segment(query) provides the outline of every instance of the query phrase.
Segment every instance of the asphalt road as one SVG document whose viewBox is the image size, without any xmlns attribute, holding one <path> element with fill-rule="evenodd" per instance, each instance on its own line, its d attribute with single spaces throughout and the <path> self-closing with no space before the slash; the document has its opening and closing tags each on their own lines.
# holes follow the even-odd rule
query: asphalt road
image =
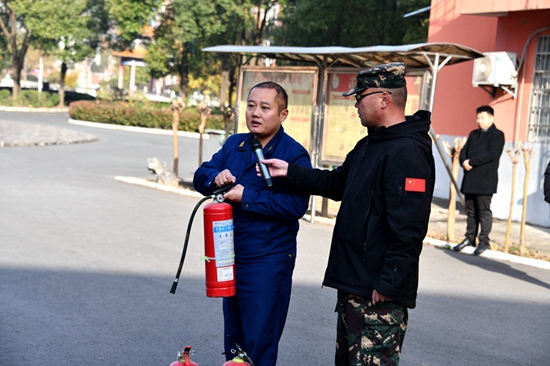
<svg viewBox="0 0 550 366">
<path fill-rule="evenodd" d="M 204 280 L 201 214 L 197 215 L 181 280 L 176 295 L 169 292 L 177 267 L 190 214 L 199 199 L 115 181 L 114 176 L 147 177 L 146 160 L 154 156 L 171 164 L 172 154 L 171 137 L 72 125 L 67 123 L 67 114 L 0 113 L 0 120 L 47 125 L 95 135 L 98 141 L 71 145 L 8 147 L 0 148 L 0 366 L 36 365 L 169 365 L 183 346 L 192 345 L 195 352 L 192 359 L 202 366 L 223 365 L 221 300 L 205 297 Z M 405 339 L 401 365 L 547 365 L 550 355 L 547 339 L 550 335 L 550 271 L 451 252 L 426 245 L 422 254 L 418 307 L 410 312 L 409 329 Z M 321 287 L 332 227 L 303 221 L 299 237 L 299 250 L 289 317 L 280 347 L 279 365 L 331 365 L 335 332 L 335 290 Z M 198 139 L 180 138 L 180 176 L 190 176 L 197 165 Z"/>
</svg>

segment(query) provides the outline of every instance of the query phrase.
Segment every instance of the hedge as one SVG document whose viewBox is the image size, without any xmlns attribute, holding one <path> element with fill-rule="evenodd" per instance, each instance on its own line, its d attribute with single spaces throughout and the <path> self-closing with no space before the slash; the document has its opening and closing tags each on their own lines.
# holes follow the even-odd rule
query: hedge
<svg viewBox="0 0 550 366">
<path fill-rule="evenodd" d="M 94 122 L 128 126 L 134 126 L 150 128 L 171 129 L 172 127 L 173 111 L 168 107 L 161 108 L 142 103 L 130 102 L 86 101 L 78 101 L 69 104 L 69 114 L 72 119 Z M 192 113 L 187 110 L 180 114 L 179 127 L 180 131 L 198 132 L 198 127 L 200 123 L 200 116 L 198 112 Z M 223 116 L 213 114 L 208 117 L 205 128 L 224 130 L 224 125 Z"/>
<path fill-rule="evenodd" d="M 30 90 L 24 89 L 19 92 L 18 97 L 14 102 L 11 89 L 2 89 L 0 92 L 0 105 L 4 106 L 23 107 L 38 107 L 49 108 L 56 107 L 59 103 L 59 96 L 57 93 L 48 91 L 43 91 L 39 94 L 37 90 Z"/>
</svg>

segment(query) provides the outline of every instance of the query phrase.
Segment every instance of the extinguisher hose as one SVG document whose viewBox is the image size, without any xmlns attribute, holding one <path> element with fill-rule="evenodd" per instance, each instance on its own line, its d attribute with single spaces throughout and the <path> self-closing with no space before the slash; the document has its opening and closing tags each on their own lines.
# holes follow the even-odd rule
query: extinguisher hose
<svg viewBox="0 0 550 366">
<path fill-rule="evenodd" d="M 206 196 L 199 201 L 195 207 L 190 217 L 187 229 L 182 253 L 179 265 L 176 276 L 171 288 L 170 293 L 175 294 L 179 279 L 183 266 L 186 255 L 192 224 L 196 213 L 202 203 L 209 199 L 212 199 L 212 196 Z"/>
</svg>

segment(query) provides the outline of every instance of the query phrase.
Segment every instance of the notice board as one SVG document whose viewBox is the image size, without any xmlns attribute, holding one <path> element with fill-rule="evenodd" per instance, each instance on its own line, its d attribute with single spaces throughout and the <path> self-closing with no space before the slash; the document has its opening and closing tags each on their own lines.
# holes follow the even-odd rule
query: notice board
<svg viewBox="0 0 550 366">
<path fill-rule="evenodd" d="M 261 82 L 268 81 L 272 81 L 282 86 L 286 91 L 288 95 L 288 105 L 289 115 L 282 125 L 286 133 L 288 134 L 301 144 L 311 153 L 312 149 L 312 124 L 314 107 L 316 103 L 317 77 L 318 70 L 314 67 L 301 67 L 297 68 L 287 67 L 270 68 L 260 67 L 243 67 L 241 77 L 242 83 L 238 93 L 238 98 L 239 102 L 238 113 L 237 132 L 242 133 L 248 132 L 246 125 L 245 113 L 247 104 L 247 98 L 252 87 Z"/>
<path fill-rule="evenodd" d="M 367 129 L 362 126 L 355 105 L 354 95 L 345 97 L 341 94 L 356 86 L 356 72 L 345 71 L 329 71 L 327 81 L 326 103 L 321 146 L 321 165 L 340 165 L 345 159 L 346 154 L 353 149 L 358 141 L 367 135 Z M 427 93 L 424 82 L 425 72 L 417 74 L 411 74 L 406 76 L 408 96 L 405 111 L 406 115 L 414 114 L 418 109 L 427 108 Z"/>
</svg>

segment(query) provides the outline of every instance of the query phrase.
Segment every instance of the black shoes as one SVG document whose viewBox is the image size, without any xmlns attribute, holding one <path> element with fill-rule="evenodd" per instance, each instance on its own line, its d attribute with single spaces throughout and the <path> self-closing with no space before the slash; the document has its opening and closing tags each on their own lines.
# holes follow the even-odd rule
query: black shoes
<svg viewBox="0 0 550 366">
<path fill-rule="evenodd" d="M 478 246 L 475 250 L 473 254 L 477 256 L 484 252 L 485 250 L 490 249 L 490 247 L 489 243 L 486 243 L 480 242 Z"/>
<path fill-rule="evenodd" d="M 457 251 L 458 252 L 465 248 L 467 246 L 474 246 L 476 245 L 467 239 L 464 239 L 463 241 L 452 248 L 453 251 Z"/>
<path fill-rule="evenodd" d="M 490 249 L 490 243 L 480 242 L 476 249 L 474 250 L 473 254 L 477 256 L 478 256 L 484 252 L 485 250 Z M 475 246 L 476 245 L 467 239 L 464 239 L 463 241 L 452 248 L 452 250 L 458 252 L 462 250 L 467 246 Z"/>
</svg>

